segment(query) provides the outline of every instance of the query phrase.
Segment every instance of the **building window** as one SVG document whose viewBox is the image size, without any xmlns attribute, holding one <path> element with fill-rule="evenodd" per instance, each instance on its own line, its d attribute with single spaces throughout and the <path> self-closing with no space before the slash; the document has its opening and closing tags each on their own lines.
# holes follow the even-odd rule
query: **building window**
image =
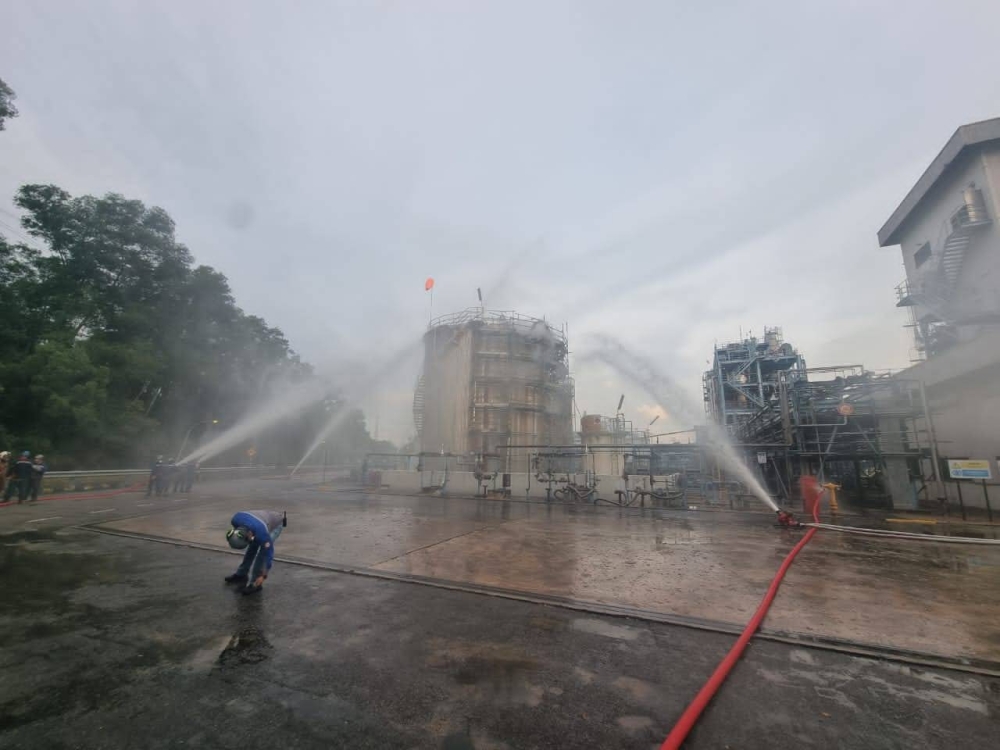
<svg viewBox="0 0 1000 750">
<path fill-rule="evenodd" d="M 931 257 L 931 247 L 929 242 L 924 244 L 913 254 L 915 267 L 919 268 L 921 266 Z"/>
</svg>

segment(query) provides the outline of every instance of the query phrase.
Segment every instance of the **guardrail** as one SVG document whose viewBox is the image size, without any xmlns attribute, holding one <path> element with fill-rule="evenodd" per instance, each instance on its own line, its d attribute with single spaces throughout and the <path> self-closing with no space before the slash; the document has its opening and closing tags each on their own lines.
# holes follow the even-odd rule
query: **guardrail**
<svg viewBox="0 0 1000 750">
<path fill-rule="evenodd" d="M 43 495 L 123 489 L 133 486 L 144 490 L 150 473 L 150 468 L 143 469 L 116 469 L 69 471 L 51 471 L 46 473 L 41 489 Z M 273 466 L 238 466 L 234 467 L 203 467 L 198 470 L 196 483 L 267 475 L 286 474 L 291 471 L 290 467 L 277 468 Z M 321 471 L 323 465 L 306 465 L 299 469 L 299 473 Z M 326 471 L 333 471 L 334 467 L 328 466 Z"/>
</svg>

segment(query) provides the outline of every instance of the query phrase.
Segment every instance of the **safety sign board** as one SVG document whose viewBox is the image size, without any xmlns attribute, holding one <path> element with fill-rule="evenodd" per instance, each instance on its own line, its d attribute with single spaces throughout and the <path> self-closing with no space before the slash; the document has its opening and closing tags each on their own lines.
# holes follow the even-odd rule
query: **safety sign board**
<svg viewBox="0 0 1000 750">
<path fill-rule="evenodd" d="M 956 479 L 991 479 L 991 468 L 988 460 L 948 460 L 950 477 Z"/>
</svg>

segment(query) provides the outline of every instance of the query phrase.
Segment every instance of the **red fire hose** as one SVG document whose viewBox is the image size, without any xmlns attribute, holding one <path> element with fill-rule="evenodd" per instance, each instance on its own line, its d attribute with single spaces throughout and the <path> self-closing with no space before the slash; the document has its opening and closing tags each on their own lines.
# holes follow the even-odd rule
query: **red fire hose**
<svg viewBox="0 0 1000 750">
<path fill-rule="evenodd" d="M 680 717 L 661 746 L 661 750 L 678 750 L 706 707 L 739 659 L 747 645 L 762 623 L 787 571 L 798 554 L 814 536 L 817 529 L 813 527 L 808 529 L 803 537 L 788 554 L 780 566 L 758 608 L 736 642 Z M 813 507 L 813 517 L 818 523 L 818 502 Z"/>
</svg>

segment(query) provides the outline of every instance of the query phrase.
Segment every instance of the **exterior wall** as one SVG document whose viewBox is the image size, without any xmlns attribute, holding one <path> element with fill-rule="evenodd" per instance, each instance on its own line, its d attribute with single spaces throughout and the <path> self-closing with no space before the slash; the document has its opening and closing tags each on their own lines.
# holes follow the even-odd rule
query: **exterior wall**
<svg viewBox="0 0 1000 750">
<path fill-rule="evenodd" d="M 987 459 L 991 461 L 994 478 L 989 489 L 991 506 L 1000 511 L 1000 468 L 995 461 L 1000 455 L 1000 327 L 995 326 L 982 332 L 973 340 L 959 345 L 928 361 L 901 372 L 900 377 L 920 380 L 925 383 L 941 458 L 962 458 Z M 967 507 L 985 507 L 981 486 L 973 486 L 963 490 L 963 500 Z M 951 504 L 958 504 L 958 493 L 955 483 L 946 481 L 946 490 Z"/>
<path fill-rule="evenodd" d="M 468 444 L 469 414 L 472 355 L 472 334 L 467 328 L 438 327 L 425 334 L 425 361 L 424 368 L 425 388 L 423 426 L 420 449 L 427 452 L 443 452 L 455 454 L 466 454 L 471 450 Z"/>
<path fill-rule="evenodd" d="M 929 404 L 932 411 L 938 442 L 939 455 L 943 458 L 969 458 L 991 460 L 993 477 L 992 485 L 989 489 L 991 506 L 995 510 L 1000 511 L 1000 480 L 996 461 L 1000 454 L 1000 363 L 990 371 L 978 373 L 973 379 L 958 379 L 928 389 Z M 963 484 L 963 501 L 967 507 L 985 507 L 981 486 L 971 486 L 966 480 Z M 945 482 L 950 503 L 958 503 L 958 491 L 954 482 Z"/>
<path fill-rule="evenodd" d="M 989 311 L 1000 311 L 1000 228 L 997 221 L 1000 209 L 1000 146 L 994 146 L 963 155 L 942 177 L 924 199 L 900 233 L 900 246 L 907 278 L 912 288 L 918 289 L 940 270 L 940 259 L 944 244 L 951 230 L 950 217 L 964 205 L 963 189 L 972 183 L 982 191 L 988 214 L 993 223 L 976 231 L 972 243 L 967 250 L 954 292 L 955 307 L 950 313 L 957 317 Z M 926 243 L 930 243 L 932 254 L 930 260 L 917 267 L 913 255 Z M 926 308 L 916 305 L 918 317 L 927 312 Z"/>
<path fill-rule="evenodd" d="M 590 452 L 586 455 L 585 468 L 599 475 L 620 475 L 623 467 L 623 451 L 598 450 Z M 606 446 L 615 444 L 615 434 L 606 432 L 587 434 L 583 436 L 585 444 L 589 446 Z"/>
<path fill-rule="evenodd" d="M 957 294 L 969 313 L 988 311 L 1000 311 L 1000 143 L 980 154 L 985 179 L 983 183 L 976 183 L 982 189 L 987 212 L 993 223 L 979 231 L 969 250 L 956 289 Z"/>
</svg>

